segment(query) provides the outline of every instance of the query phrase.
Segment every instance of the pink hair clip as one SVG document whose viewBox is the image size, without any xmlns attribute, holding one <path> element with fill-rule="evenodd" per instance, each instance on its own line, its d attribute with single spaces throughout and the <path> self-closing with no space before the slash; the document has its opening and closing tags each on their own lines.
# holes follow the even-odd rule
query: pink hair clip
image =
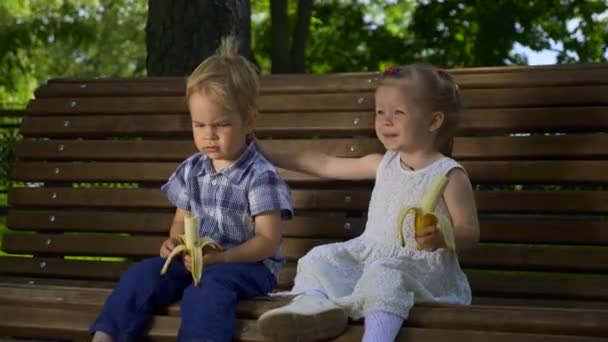
<svg viewBox="0 0 608 342">
<path fill-rule="evenodd" d="M 401 67 L 389 66 L 385 69 L 384 73 L 388 75 L 393 75 L 397 74 L 401 71 Z"/>
<path fill-rule="evenodd" d="M 438 68 L 437 73 L 441 75 L 448 76 L 450 75 L 448 71 L 444 69 L 439 69 Z M 454 84 L 454 89 L 456 92 L 459 91 L 459 87 L 457 83 L 455 81 Z"/>
<path fill-rule="evenodd" d="M 438 69 L 437 71 L 439 74 L 446 75 L 446 76 L 449 75 L 448 71 L 444 69 Z"/>
</svg>

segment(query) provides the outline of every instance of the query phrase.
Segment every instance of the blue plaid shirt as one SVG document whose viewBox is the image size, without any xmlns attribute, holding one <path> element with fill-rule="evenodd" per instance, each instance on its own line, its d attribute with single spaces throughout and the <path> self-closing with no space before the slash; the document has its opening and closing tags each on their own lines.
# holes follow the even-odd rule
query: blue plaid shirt
<svg viewBox="0 0 608 342">
<path fill-rule="evenodd" d="M 161 188 L 171 203 L 177 207 L 189 211 L 199 218 L 199 231 L 201 235 L 215 239 L 225 250 L 240 245 L 255 236 L 254 218 L 257 214 L 280 209 L 283 219 L 288 220 L 293 216 L 289 187 L 280 177 L 275 169 L 257 150 L 254 143 L 250 143 L 236 162 L 219 172 L 215 171 L 210 158 L 200 153 L 191 156 L 180 164 L 167 182 Z M 263 261 L 276 278 L 280 268 L 284 261 L 279 248 L 274 256 Z"/>
</svg>

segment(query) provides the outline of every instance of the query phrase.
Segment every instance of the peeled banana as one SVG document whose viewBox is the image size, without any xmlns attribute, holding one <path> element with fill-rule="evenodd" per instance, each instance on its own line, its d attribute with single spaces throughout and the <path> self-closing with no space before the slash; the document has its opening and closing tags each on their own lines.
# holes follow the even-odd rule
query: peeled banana
<svg viewBox="0 0 608 342">
<path fill-rule="evenodd" d="M 199 233 L 198 222 L 197 218 L 187 213 L 184 219 L 185 226 L 183 234 L 179 236 L 180 244 L 174 248 L 168 257 L 160 273 L 161 275 L 165 274 L 173 257 L 181 253 L 188 253 L 192 258 L 192 276 L 194 285 L 197 286 L 200 282 L 204 265 L 203 259 L 203 255 L 205 247 L 209 247 L 217 250 L 221 250 L 221 246 L 211 238 L 205 237 L 201 237 Z"/>
<path fill-rule="evenodd" d="M 405 247 L 405 240 L 403 232 L 403 223 L 408 214 L 414 213 L 414 224 L 416 237 L 421 235 L 424 228 L 439 223 L 438 228 L 442 233 L 445 244 L 450 250 L 455 250 L 455 243 L 452 224 L 449 219 L 442 215 L 435 214 L 434 212 L 438 202 L 442 195 L 444 190 L 448 183 L 448 177 L 441 175 L 434 180 L 428 192 L 423 197 L 418 207 L 410 206 L 401 210 L 397 220 L 397 224 L 400 235 L 401 243 L 402 247 Z M 416 247 L 420 250 L 420 245 Z"/>
</svg>

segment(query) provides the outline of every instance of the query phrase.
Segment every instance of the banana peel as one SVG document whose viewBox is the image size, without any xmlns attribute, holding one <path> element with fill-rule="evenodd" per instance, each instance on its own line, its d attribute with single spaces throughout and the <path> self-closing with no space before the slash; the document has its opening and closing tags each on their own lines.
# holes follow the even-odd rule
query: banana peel
<svg viewBox="0 0 608 342">
<path fill-rule="evenodd" d="M 197 218 L 187 213 L 184 219 L 184 233 L 179 238 L 180 244 L 173 249 L 162 268 L 160 274 L 164 276 L 173 258 L 178 254 L 185 253 L 192 257 L 192 276 L 194 285 L 198 286 L 201 280 L 203 269 L 204 268 L 203 255 L 207 248 L 211 248 L 219 251 L 223 250 L 217 242 L 210 238 L 206 237 L 201 237 L 199 233 L 198 222 Z"/>
<path fill-rule="evenodd" d="M 434 213 L 436 207 L 442 195 L 444 190 L 448 183 L 448 177 L 441 175 L 434 180 L 429 190 L 423 197 L 419 205 L 407 207 L 401 210 L 397 219 L 397 225 L 399 232 L 402 247 L 405 247 L 405 240 L 403 232 L 403 224 L 406 217 L 413 212 L 414 216 L 414 224 L 416 236 L 422 235 L 422 231 L 429 226 L 437 225 L 443 236 L 445 244 L 450 250 L 455 250 L 455 242 L 452 224 L 446 216 Z M 421 247 L 417 245 L 417 250 Z"/>
</svg>

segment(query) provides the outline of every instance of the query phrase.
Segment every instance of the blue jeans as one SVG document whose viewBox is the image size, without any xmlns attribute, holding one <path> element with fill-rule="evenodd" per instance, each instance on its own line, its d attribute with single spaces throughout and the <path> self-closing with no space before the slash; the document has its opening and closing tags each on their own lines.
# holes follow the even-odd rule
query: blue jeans
<svg viewBox="0 0 608 342">
<path fill-rule="evenodd" d="M 180 260 L 173 260 L 166 274 L 161 276 L 160 271 L 166 259 L 159 257 L 144 260 L 131 267 L 122 277 L 116 287 L 107 299 L 101 312 L 89 330 L 90 332 L 103 331 L 118 341 L 138 341 L 143 329 L 155 313 L 181 298 L 181 324 L 178 335 L 178 341 L 212 341 L 223 342 L 232 340 L 236 319 L 236 305 L 239 300 L 267 294 L 271 291 L 276 283 L 274 275 L 261 263 L 236 263 L 216 264 L 205 267 L 201 282 L 198 287 L 193 285 L 191 275 Z"/>
</svg>

